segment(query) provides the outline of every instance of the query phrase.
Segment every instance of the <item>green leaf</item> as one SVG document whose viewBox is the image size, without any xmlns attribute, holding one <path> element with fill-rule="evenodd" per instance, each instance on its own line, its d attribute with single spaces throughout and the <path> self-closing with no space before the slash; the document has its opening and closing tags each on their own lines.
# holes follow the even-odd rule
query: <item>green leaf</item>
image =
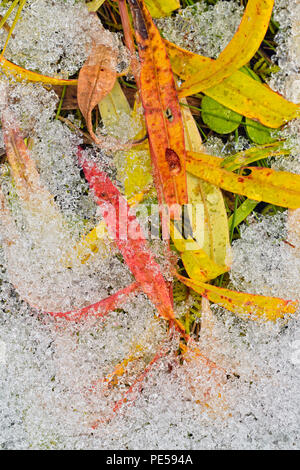
<svg viewBox="0 0 300 470">
<path fill-rule="evenodd" d="M 276 139 L 276 137 L 273 137 L 274 130 L 267 127 L 260 123 L 249 118 L 245 118 L 246 126 L 246 132 L 249 139 L 255 143 L 260 145 L 265 144 L 273 143 Z M 259 82 L 261 82 L 260 78 L 251 70 L 247 67 L 244 67 L 240 70 L 252 78 Z"/>
<path fill-rule="evenodd" d="M 227 134 L 232 132 L 238 128 L 242 120 L 242 115 L 239 114 L 227 108 L 213 99 L 205 95 L 202 100 L 202 119 L 205 124 L 212 130 L 220 134 Z"/>
</svg>

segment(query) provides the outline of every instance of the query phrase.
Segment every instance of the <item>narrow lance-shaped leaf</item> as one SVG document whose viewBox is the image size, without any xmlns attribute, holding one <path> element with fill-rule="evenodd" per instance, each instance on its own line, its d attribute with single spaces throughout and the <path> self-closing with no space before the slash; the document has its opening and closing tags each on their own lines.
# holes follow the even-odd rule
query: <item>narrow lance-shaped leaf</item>
<svg viewBox="0 0 300 470">
<path fill-rule="evenodd" d="M 260 202 L 251 199 L 247 199 L 239 206 L 234 215 L 232 214 L 228 220 L 228 222 L 230 230 L 237 227 L 239 225 L 252 213 L 255 208 L 259 203 Z"/>
<path fill-rule="evenodd" d="M 106 0 L 92 0 L 87 3 L 87 7 L 90 12 L 96 12 L 102 5 L 105 1 Z"/>
<path fill-rule="evenodd" d="M 148 187 L 153 184 L 151 168 L 151 159 L 148 141 L 144 141 L 140 145 L 136 145 L 129 149 L 123 150 L 114 154 L 114 161 L 116 166 L 118 179 L 124 186 L 124 194 L 130 198 L 143 191 Z M 142 107 L 137 97 L 133 111 L 130 107 L 126 97 L 118 81 L 116 81 L 114 88 L 99 104 L 99 108 L 103 124 L 113 137 L 118 138 L 120 131 L 120 126 L 124 126 L 125 119 L 128 126 L 138 131 L 134 137 L 134 141 L 138 141 L 146 136 L 146 130 Z"/>
<path fill-rule="evenodd" d="M 49 85 L 60 85 L 62 86 L 77 85 L 77 79 L 63 79 L 52 77 L 47 76 L 34 72 L 27 70 L 15 64 L 0 56 L 0 68 L 4 74 L 8 76 L 8 77 L 12 77 L 18 81 L 23 81 L 36 82 L 43 83 Z"/>
<path fill-rule="evenodd" d="M 234 72 L 249 62 L 258 49 L 265 36 L 269 23 L 274 3 L 274 0 L 248 0 L 246 8 L 240 25 L 237 31 L 228 45 L 221 53 L 216 61 L 210 63 L 210 65 L 203 69 L 201 75 L 192 76 L 187 79 L 180 89 L 180 97 L 188 96 L 202 91 L 217 85 Z"/>
<path fill-rule="evenodd" d="M 274 157 L 282 155 L 286 155 L 290 154 L 290 150 L 286 148 L 284 141 L 278 141 L 273 143 L 252 147 L 248 149 L 229 156 L 224 158 L 221 165 L 223 168 L 229 171 L 233 171 L 249 164 L 265 158 Z"/>
<path fill-rule="evenodd" d="M 101 44 L 94 44 L 90 55 L 80 71 L 78 80 L 77 95 L 79 107 L 86 121 L 88 131 L 96 144 L 102 146 L 105 144 L 103 139 L 96 136 L 93 130 L 92 121 L 92 112 L 94 108 L 101 100 L 105 96 L 113 89 L 117 75 L 116 69 L 117 65 L 117 55 L 115 50 L 108 46 Z"/>
<path fill-rule="evenodd" d="M 184 328 L 175 317 L 167 285 L 162 274 L 161 270 L 149 248 L 138 222 L 134 215 L 130 214 L 130 209 L 127 203 L 118 190 L 104 173 L 99 170 L 95 164 L 87 161 L 83 156 L 79 156 L 79 160 L 91 188 L 95 194 L 97 202 L 100 207 L 110 235 L 115 241 L 126 263 L 142 289 L 156 307 L 161 316 L 168 321 L 173 321 L 184 333 Z M 121 218 L 123 226 L 119 227 Z M 120 211 L 122 211 L 122 216 L 120 219 Z"/>
<path fill-rule="evenodd" d="M 188 171 L 202 179 L 216 185 L 225 190 L 246 196 L 251 199 L 262 201 L 288 208 L 295 209 L 300 207 L 300 175 L 282 171 L 276 171 L 269 168 L 255 167 L 248 167 L 244 169 L 248 172 L 248 175 L 233 173 L 222 168 L 222 159 L 212 156 L 204 154 L 199 154 L 192 152 L 187 152 L 187 167 Z"/>
<path fill-rule="evenodd" d="M 206 280 L 214 278 L 228 270 L 231 263 L 230 248 L 227 216 L 222 193 L 219 188 L 204 181 L 196 177 L 190 173 L 187 173 L 187 181 L 189 201 L 188 212 L 192 228 L 194 241 L 191 238 L 185 239 L 181 236 L 176 227 L 171 225 L 171 233 L 175 246 L 181 253 L 182 260 L 189 277 L 197 279 Z M 185 105 L 182 110 L 183 121 L 185 129 L 186 150 L 199 151 L 203 150 L 202 141 L 196 123 L 190 111 Z M 187 104 L 184 100 L 183 104 Z"/>
<path fill-rule="evenodd" d="M 299 305 L 297 301 L 285 300 L 280 298 L 270 297 L 239 292 L 232 291 L 228 289 L 218 287 L 198 281 L 196 281 L 177 275 L 178 278 L 186 285 L 212 302 L 217 304 L 245 319 L 272 321 L 282 318 L 286 315 L 295 313 Z"/>
<path fill-rule="evenodd" d="M 154 168 L 155 180 L 159 196 L 163 193 L 165 201 L 169 207 L 175 204 L 183 205 L 187 203 L 187 194 L 185 164 L 185 156 L 184 133 L 181 117 L 181 112 L 172 71 L 163 41 L 147 9 L 143 0 L 130 0 L 129 3 L 132 11 L 141 64 L 140 79 L 140 92 L 144 109 L 150 145 L 151 156 Z M 177 216 L 179 214 L 170 214 Z"/>
<path fill-rule="evenodd" d="M 246 117 L 245 121 L 246 127 L 245 127 L 248 138 L 253 142 L 257 144 L 267 144 L 275 141 L 277 139 L 273 135 L 274 131 L 258 122 L 253 121 L 253 120 Z M 259 76 L 252 70 L 246 66 L 245 66 L 240 70 L 247 74 L 251 77 L 258 82 L 261 82 Z"/>
<path fill-rule="evenodd" d="M 128 300 L 128 296 L 132 293 L 139 291 L 139 284 L 136 282 L 131 284 L 125 288 L 98 302 L 94 304 L 84 308 L 67 312 L 48 312 L 48 314 L 57 318 L 63 318 L 69 321 L 77 321 L 86 317 L 89 316 L 103 317 L 115 309 L 120 307 Z"/>
<path fill-rule="evenodd" d="M 288 121 L 297 117 L 300 113 L 300 109 L 299 105 L 288 101 L 265 84 L 260 83 L 240 71 L 236 71 L 226 79 L 219 84 L 210 88 L 204 90 L 205 94 L 226 107 L 249 118 L 254 119 L 267 126 L 273 128 L 278 128 Z M 203 71 L 213 60 L 186 50 L 166 41 L 166 46 L 173 70 L 180 78 L 184 79 L 188 78 L 190 74 L 197 74 L 201 76 Z"/>
<path fill-rule="evenodd" d="M 179 8 L 180 8 L 180 0 L 145 0 L 146 5 L 152 17 L 157 18 L 168 16 L 175 10 Z"/>
</svg>

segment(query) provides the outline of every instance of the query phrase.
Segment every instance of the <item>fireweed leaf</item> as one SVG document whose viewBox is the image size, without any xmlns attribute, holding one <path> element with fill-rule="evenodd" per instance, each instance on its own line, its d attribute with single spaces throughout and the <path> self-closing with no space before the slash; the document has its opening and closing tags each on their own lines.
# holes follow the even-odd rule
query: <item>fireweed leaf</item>
<svg viewBox="0 0 300 470">
<path fill-rule="evenodd" d="M 87 316 L 104 317 L 110 312 L 117 308 L 119 308 L 128 300 L 128 296 L 132 293 L 139 291 L 139 284 L 135 282 L 125 288 L 94 304 L 84 308 L 67 312 L 47 312 L 52 316 L 59 318 L 63 318 L 69 321 L 76 321 L 81 320 Z"/>
<path fill-rule="evenodd" d="M 298 307 L 298 301 L 284 300 L 280 298 L 270 297 L 239 292 L 232 291 L 228 289 L 218 287 L 198 281 L 196 281 L 177 275 L 178 278 L 186 285 L 210 301 L 219 305 L 234 313 L 243 319 L 270 321 L 275 321 L 282 318 L 286 315 L 295 313 Z"/>
<path fill-rule="evenodd" d="M 255 167 L 250 167 L 243 169 L 249 173 L 248 175 L 238 174 L 222 169 L 222 161 L 220 158 L 192 152 L 187 152 L 187 170 L 196 176 L 208 182 L 213 183 L 224 190 L 243 195 L 255 200 L 293 209 L 300 208 L 300 175 L 282 171 L 276 171 L 269 168 Z"/>
<path fill-rule="evenodd" d="M 113 89 L 117 75 L 116 71 L 117 63 L 117 55 L 115 50 L 108 46 L 101 44 L 94 44 L 90 55 L 80 71 L 78 79 L 77 93 L 78 105 L 86 121 L 88 131 L 97 145 L 102 146 L 104 145 L 104 140 L 96 136 L 93 130 L 92 121 L 92 111 L 94 108 L 101 100 L 105 96 Z"/>
<path fill-rule="evenodd" d="M 282 155 L 288 155 L 290 152 L 290 150 L 285 148 L 283 141 L 278 141 L 276 142 L 267 144 L 249 148 L 249 149 L 242 151 L 224 158 L 221 165 L 223 168 L 229 171 L 233 171 L 249 164 L 265 158 L 274 157 Z"/>
<path fill-rule="evenodd" d="M 117 176 L 124 186 L 124 192 L 127 197 L 132 197 L 141 192 L 147 187 L 152 184 L 151 160 L 148 142 L 146 141 L 139 145 L 135 145 L 130 149 L 115 153 L 114 159 L 117 170 Z M 138 130 L 133 140 L 137 141 L 145 137 L 146 133 L 145 123 L 141 108 L 136 100 L 133 111 L 131 109 L 119 83 L 116 81 L 114 88 L 107 96 L 103 98 L 99 104 L 99 109 L 103 123 L 113 137 L 118 138 L 120 133 L 120 127 L 124 126 L 124 121 L 128 127 L 132 127 Z"/>
<path fill-rule="evenodd" d="M 130 7 L 132 12 L 141 65 L 140 76 L 140 92 L 144 110 L 150 146 L 154 177 L 160 202 L 164 200 L 169 207 L 176 204 L 183 205 L 187 203 L 184 133 L 179 102 L 171 67 L 163 41 L 145 5 L 143 0 L 130 0 Z M 178 214 L 170 214 L 178 219 Z"/>
<path fill-rule="evenodd" d="M 255 120 L 266 126 L 273 128 L 277 128 L 283 125 L 287 122 L 299 116 L 299 105 L 288 101 L 265 84 L 260 83 L 240 71 L 235 71 L 230 76 L 217 85 L 204 90 L 204 94 L 212 98 L 219 103 L 232 110 L 238 113 Z M 183 49 L 165 40 L 166 46 L 173 70 L 180 78 L 185 80 L 190 74 L 198 74 L 201 76 L 203 70 L 214 60 Z"/>
<path fill-rule="evenodd" d="M 221 53 L 216 61 L 212 62 L 202 71 L 201 75 L 193 75 L 187 79 L 180 89 L 180 96 L 183 97 L 192 95 L 203 91 L 220 83 L 234 72 L 250 61 L 258 49 L 267 31 L 274 3 L 274 0 L 249 0 L 246 7 L 241 23 L 237 31 L 228 45 Z"/>
<path fill-rule="evenodd" d="M 27 70 L 15 64 L 0 56 L 0 68 L 4 74 L 8 76 L 8 77 L 12 77 L 18 81 L 40 82 L 49 85 L 59 85 L 63 86 L 67 85 L 77 85 L 77 79 L 61 79 L 53 77 L 46 76 L 38 73 Z"/>
<path fill-rule="evenodd" d="M 192 228 L 193 234 L 193 238 L 184 239 L 175 226 L 171 224 L 171 233 L 175 246 L 181 253 L 183 263 L 187 272 L 191 278 L 206 280 L 215 278 L 220 274 L 228 270 L 231 263 L 231 253 L 228 228 L 227 216 L 222 193 L 219 188 L 200 179 L 190 173 L 187 173 L 187 181 L 189 201 L 189 209 L 188 213 Z M 203 149 L 201 137 L 194 119 L 189 109 L 185 105 L 182 110 L 183 121 L 185 129 L 185 140 L 187 150 L 201 151 Z"/>
<path fill-rule="evenodd" d="M 178 0 L 145 0 L 145 3 L 152 17 L 157 18 L 168 16 L 175 10 L 179 8 L 180 8 L 180 1 Z"/>
<path fill-rule="evenodd" d="M 258 144 L 267 144 L 275 141 L 276 139 L 272 135 L 272 130 L 258 122 L 252 120 L 246 117 L 246 132 L 250 140 Z M 244 66 L 241 70 L 248 75 L 256 80 L 256 81 L 261 82 L 260 78 L 250 69 Z"/>
<path fill-rule="evenodd" d="M 180 330 L 184 332 L 184 328 L 175 317 L 170 296 L 168 287 L 161 272 L 161 270 L 149 248 L 143 234 L 142 229 L 134 215 L 130 214 L 130 209 L 127 203 L 118 190 L 104 173 L 100 171 L 96 165 L 88 161 L 79 154 L 79 160 L 91 188 L 95 194 L 96 200 L 99 205 L 109 233 L 116 243 L 125 261 L 141 288 L 155 306 L 162 317 L 168 321 L 172 321 L 177 325 Z M 120 211 L 122 211 L 122 217 L 120 220 Z M 122 227 L 119 225 L 122 218 Z"/>
</svg>

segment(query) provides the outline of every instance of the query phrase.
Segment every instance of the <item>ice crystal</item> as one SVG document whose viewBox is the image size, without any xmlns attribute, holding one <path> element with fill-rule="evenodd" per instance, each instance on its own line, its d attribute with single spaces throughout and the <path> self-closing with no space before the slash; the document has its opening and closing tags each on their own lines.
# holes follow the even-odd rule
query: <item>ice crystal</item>
<svg viewBox="0 0 300 470">
<path fill-rule="evenodd" d="M 63 78 L 68 78 L 78 71 L 87 57 L 93 40 L 102 44 L 114 42 L 115 46 L 118 47 L 118 36 L 106 31 L 97 16 L 89 13 L 83 2 L 77 2 L 73 0 L 30 0 L 26 5 L 14 31 L 14 37 L 10 39 L 5 54 L 6 58 L 27 69 L 35 71 L 48 75 L 58 75 Z M 1 36 L 3 45 L 7 34 L 2 32 Z M 2 8 L 0 14 L 4 13 L 6 9 Z M 10 24 L 13 18 L 13 14 L 9 22 Z"/>
<path fill-rule="evenodd" d="M 1 185 L 13 216 L 9 225 L 1 225 L 0 258 L 0 449 L 299 449 L 300 330 L 298 317 L 275 324 L 260 324 L 242 321 L 223 309 L 214 306 L 203 314 L 199 347 L 204 355 L 226 371 L 226 379 L 220 371 L 213 372 L 204 359 L 191 357 L 182 365 L 174 353 L 179 346 L 176 335 L 168 341 L 169 353 L 153 366 L 133 404 L 129 402 L 110 420 L 106 421 L 115 403 L 153 357 L 167 334 L 165 322 L 157 318 L 154 308 L 144 294 L 129 297 L 124 305 L 104 319 L 89 318 L 75 323 L 55 319 L 41 310 L 67 310 L 95 302 L 132 282 L 133 278 L 114 246 L 107 242 L 108 251 L 94 253 L 86 263 L 74 259 L 71 267 L 65 262 L 80 236 L 100 220 L 95 201 L 80 173 L 76 155 L 82 140 L 54 117 L 58 97 L 39 85 L 10 83 L 8 92 L 10 108 L 26 137 L 31 137 L 31 155 L 38 169 L 44 193 L 31 195 L 31 203 L 23 205 L 16 198 L 8 165 L 1 165 Z M 12 41 L 10 58 L 24 66 L 51 74 L 73 74 L 85 60 L 88 41 L 85 32 L 93 30 L 94 21 L 81 2 L 54 0 L 29 1 Z M 287 214 L 283 212 L 273 216 L 251 216 L 241 230 L 241 238 L 233 244 L 234 260 L 231 275 L 231 287 L 255 293 L 295 299 L 300 297 L 299 280 L 300 263 L 286 224 Z M 173 27 L 183 46 L 214 58 L 230 39 L 238 24 L 242 11 L 238 2 L 219 2 L 213 7 L 204 7 L 204 1 L 173 18 L 158 22 L 167 36 Z M 295 90 L 295 54 L 291 37 L 294 1 L 279 0 L 276 4 L 276 18 L 280 23 L 278 62 L 289 71 L 279 76 L 280 88 L 290 97 Z M 211 153 L 222 156 L 249 147 L 247 139 L 225 143 L 220 139 L 210 139 L 206 144 Z M 298 122 L 293 122 L 283 131 L 293 145 L 292 158 L 276 160 L 276 164 L 289 165 L 291 171 L 298 171 L 295 163 L 298 156 Z M 115 182 L 116 173 L 110 157 L 92 147 L 86 155 L 106 168 Z M 126 357 L 131 358 L 123 374 L 108 385 L 103 379 Z M 161 245 L 158 241 L 151 245 L 166 273 Z M 97 429 L 92 429 L 91 424 L 100 419 L 104 419 Z M 126 123 L 123 119 L 121 133 L 127 138 Z M 130 139 L 138 129 L 132 127 Z M 53 195 L 54 200 L 49 200 L 47 191 Z"/>
<path fill-rule="evenodd" d="M 230 275 L 234 288 L 242 291 L 293 299 L 300 298 L 300 259 L 295 254 L 295 248 L 291 247 L 287 242 L 288 236 L 286 232 L 286 213 L 280 213 L 273 216 L 267 216 L 257 220 L 253 217 L 249 218 L 249 226 L 242 227 L 241 238 L 233 243 L 233 257 L 234 261 Z"/>
<path fill-rule="evenodd" d="M 181 47 L 212 58 L 216 58 L 219 54 L 227 45 L 232 38 L 240 22 L 243 12 L 243 7 L 236 1 L 219 1 L 214 5 L 207 5 L 206 2 L 200 2 L 179 11 L 174 18 L 165 18 L 157 20 L 157 24 L 165 38 Z"/>
</svg>

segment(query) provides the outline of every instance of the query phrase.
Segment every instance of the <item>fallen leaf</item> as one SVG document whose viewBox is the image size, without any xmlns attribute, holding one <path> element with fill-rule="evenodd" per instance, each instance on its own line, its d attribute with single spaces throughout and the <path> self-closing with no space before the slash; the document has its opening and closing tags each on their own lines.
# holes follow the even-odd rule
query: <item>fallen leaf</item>
<svg viewBox="0 0 300 470">
<path fill-rule="evenodd" d="M 182 260 L 188 275 L 192 278 L 204 280 L 212 279 L 229 270 L 231 263 L 231 250 L 230 246 L 227 216 L 222 193 L 220 189 L 213 185 L 203 181 L 190 173 L 187 173 L 187 182 L 189 202 L 189 209 L 188 213 L 193 233 L 193 238 L 184 239 L 175 226 L 171 224 L 171 233 L 175 246 L 181 253 Z M 186 101 L 183 101 L 184 106 L 182 112 L 183 121 L 185 130 L 185 141 L 187 150 L 198 151 L 203 151 L 202 141 L 195 121 L 191 113 L 190 109 L 186 107 Z"/>
<path fill-rule="evenodd" d="M 246 117 L 245 123 L 246 125 L 246 132 L 249 139 L 253 142 L 257 144 L 267 144 L 275 141 L 276 139 L 272 134 L 273 130 L 265 126 L 260 123 Z M 245 66 L 240 70 L 247 74 L 255 80 L 261 82 L 260 78 L 256 75 L 254 71 L 249 68 Z"/>
<path fill-rule="evenodd" d="M 271 321 L 275 321 L 282 318 L 286 315 L 295 313 L 299 305 L 297 301 L 285 300 L 280 298 L 270 297 L 239 292 L 232 291 L 228 289 L 218 287 L 198 281 L 186 278 L 177 274 L 178 279 L 186 285 L 210 301 L 219 305 L 234 313 L 243 319 Z"/>
<path fill-rule="evenodd" d="M 288 208 L 295 209 L 300 208 L 300 175 L 282 171 L 276 171 L 269 168 L 255 167 L 248 167 L 243 170 L 248 172 L 248 175 L 238 174 L 228 171 L 222 168 L 222 159 L 210 155 L 188 152 L 187 155 L 187 170 L 196 176 L 206 181 L 214 184 L 227 191 L 243 195 L 251 199 L 258 201 L 262 201 Z"/>
<path fill-rule="evenodd" d="M 163 276 L 161 270 L 149 248 L 141 228 L 136 218 L 130 213 L 130 209 L 127 202 L 105 174 L 99 170 L 95 163 L 89 162 L 81 155 L 79 155 L 79 160 L 91 189 L 94 191 L 97 203 L 100 207 L 104 219 L 110 236 L 116 243 L 125 261 L 141 288 L 155 306 L 162 317 L 167 320 L 175 323 L 180 330 L 184 332 L 184 328 L 175 317 L 169 293 L 169 289 Z M 120 228 L 120 220 L 122 219 L 123 226 Z M 122 210 L 122 218 L 120 219 L 120 212 Z M 122 233 L 125 229 L 126 233 Z"/>
<path fill-rule="evenodd" d="M 92 0 L 87 3 L 87 7 L 90 12 L 96 12 L 102 5 L 105 1 L 106 0 Z"/>
<path fill-rule="evenodd" d="M 68 85 L 68 86 L 73 85 L 77 85 L 77 79 L 63 79 L 52 77 L 47 76 L 34 72 L 27 70 L 15 64 L 0 56 L 0 67 L 4 74 L 8 76 L 8 77 L 12 77 L 18 81 L 40 82 L 49 85 L 59 85 L 63 86 Z"/>
<path fill-rule="evenodd" d="M 168 16 L 175 10 L 179 8 L 180 8 L 180 1 L 178 0 L 145 0 L 145 2 L 150 13 L 152 17 L 157 18 Z"/>
<path fill-rule="evenodd" d="M 46 312 L 50 315 L 57 318 L 63 318 L 69 321 L 76 321 L 84 319 L 88 316 L 103 317 L 115 309 L 118 308 L 127 301 L 130 294 L 139 290 L 139 284 L 135 282 L 125 288 L 94 304 L 80 309 L 67 312 Z"/>
<path fill-rule="evenodd" d="M 300 109 L 299 105 L 288 101 L 265 84 L 262 84 L 240 71 L 235 71 L 232 75 L 217 85 L 204 90 L 205 94 L 226 107 L 238 113 L 250 118 L 258 121 L 264 125 L 273 128 L 277 128 L 300 115 Z M 183 49 L 169 42 L 165 41 L 166 48 L 172 65 L 173 70 L 181 79 L 185 79 L 192 74 L 197 74 L 201 76 L 203 71 L 214 60 L 199 55 Z M 179 96 L 181 96 L 180 89 Z"/>
<path fill-rule="evenodd" d="M 170 62 L 162 39 L 147 9 L 143 0 L 130 0 L 130 7 L 132 12 L 139 51 L 140 63 L 140 92 L 145 114 L 153 166 L 154 178 L 158 193 L 160 202 L 164 199 L 169 208 L 177 203 L 181 206 L 187 203 L 187 191 L 186 182 L 185 159 L 184 131 L 181 116 L 181 112 Z M 177 218 L 180 214 L 176 213 L 170 214 Z"/>
<path fill-rule="evenodd" d="M 180 96 L 183 97 L 195 94 L 217 85 L 251 60 L 257 51 L 267 31 L 274 3 L 274 0 L 248 0 L 246 8 L 240 25 L 237 31 L 227 46 L 220 54 L 217 60 L 211 63 L 202 71 L 201 75 L 193 75 L 186 80 L 184 84 L 180 87 Z"/>
<path fill-rule="evenodd" d="M 221 167 L 229 171 L 233 171 L 249 164 L 265 158 L 274 157 L 282 155 L 286 155 L 290 154 L 290 150 L 286 148 L 284 141 L 278 141 L 276 142 L 270 143 L 258 146 L 252 147 L 248 149 L 226 157 L 222 160 Z"/>
<path fill-rule="evenodd" d="M 151 160 L 149 146 L 148 142 L 146 141 L 141 144 L 114 154 L 114 160 L 117 170 L 117 175 L 118 179 L 124 186 L 124 194 L 130 198 L 137 194 L 142 192 L 148 187 L 153 184 L 151 166 Z M 99 104 L 99 109 L 104 126 L 109 130 L 110 135 L 117 138 L 120 132 L 120 127 L 124 126 L 124 121 L 129 128 L 137 129 L 137 133 L 134 137 L 134 141 L 138 141 L 146 135 L 145 121 L 141 107 L 136 100 L 132 111 L 126 97 L 117 80 L 114 88 Z"/>
<path fill-rule="evenodd" d="M 94 44 L 90 55 L 80 71 L 78 79 L 77 96 L 79 108 L 85 118 L 88 130 L 91 136 L 97 145 L 102 146 L 104 145 L 104 139 L 96 136 L 93 130 L 92 121 L 92 112 L 94 108 L 101 100 L 105 96 L 113 89 L 117 76 L 116 68 L 117 66 L 117 52 L 109 46 L 101 44 Z"/>
</svg>

